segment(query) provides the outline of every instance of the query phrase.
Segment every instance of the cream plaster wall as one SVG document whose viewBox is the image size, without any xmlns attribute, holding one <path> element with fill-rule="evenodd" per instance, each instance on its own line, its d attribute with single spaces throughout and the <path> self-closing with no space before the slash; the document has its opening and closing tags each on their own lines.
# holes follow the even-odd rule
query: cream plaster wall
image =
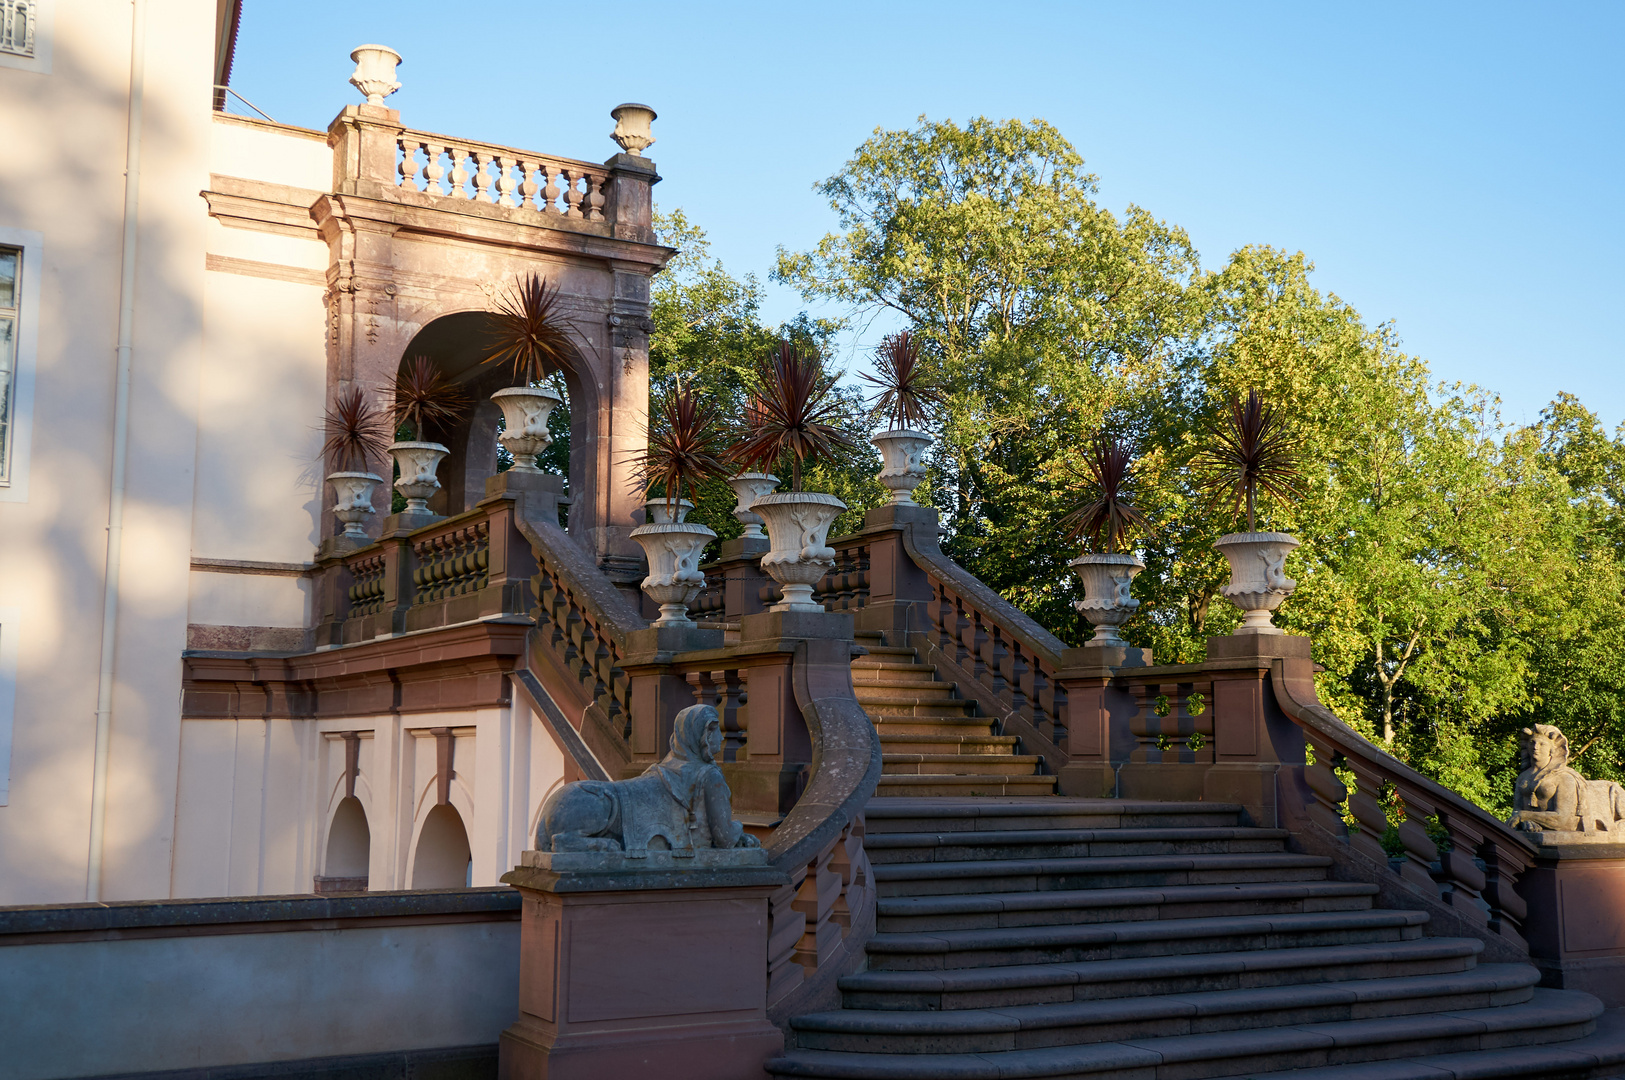
<svg viewBox="0 0 1625 1080">
<path fill-rule="evenodd" d="M 225 626 L 305 627 L 310 624 L 312 586 L 309 578 L 284 574 L 265 574 L 208 571 L 194 567 L 190 574 L 188 619 L 190 623 Z"/>
<path fill-rule="evenodd" d="M 270 123 L 258 119 L 215 113 L 211 133 L 210 169 L 215 175 L 235 177 L 317 191 L 327 191 L 333 181 L 333 156 L 327 145 L 325 132 Z"/>
</svg>

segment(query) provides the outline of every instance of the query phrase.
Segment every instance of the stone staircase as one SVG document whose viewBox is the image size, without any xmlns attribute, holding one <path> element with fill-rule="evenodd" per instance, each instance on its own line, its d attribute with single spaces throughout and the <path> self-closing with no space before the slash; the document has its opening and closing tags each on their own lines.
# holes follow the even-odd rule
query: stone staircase
<svg viewBox="0 0 1625 1080">
<path fill-rule="evenodd" d="M 794 1017 L 786 1053 L 766 1066 L 773 1076 L 937 1080 L 1073 1077 L 1095 1080 L 1189 1080 L 1285 1074 L 1297 1080 L 1466 1080 L 1471 1077 L 1625 1078 L 1625 1025 L 1589 994 L 1537 988 L 1537 970 L 1524 964 L 1479 964 L 1477 939 L 1427 937 L 1427 913 L 1374 908 L 1375 885 L 1328 880 L 1329 859 L 1286 851 L 1285 831 L 1240 826 L 1237 806 L 1114 800 L 881 797 L 868 804 L 866 846 L 879 899 L 877 933 L 867 947 L 867 969 L 841 979 L 842 1009 Z M 872 648 L 862 670 L 887 757 L 881 791 L 957 792 L 1042 778 L 1014 770 L 1021 758 L 921 669 L 904 650 Z M 1012 766 L 1007 774 L 954 769 L 955 757 L 987 757 Z"/>
<path fill-rule="evenodd" d="M 879 635 L 858 635 L 858 640 L 869 652 L 851 664 L 856 696 L 876 725 L 882 743 L 883 771 L 877 792 L 879 796 L 1037 796 L 1054 794 L 1056 777 L 1040 774 L 1041 760 L 1035 755 L 1018 753 L 1018 738 L 995 733 L 996 718 L 977 716 L 975 703 L 958 696 L 956 684 L 939 681 L 933 667 L 920 663 L 913 648 L 885 646 Z"/>
</svg>

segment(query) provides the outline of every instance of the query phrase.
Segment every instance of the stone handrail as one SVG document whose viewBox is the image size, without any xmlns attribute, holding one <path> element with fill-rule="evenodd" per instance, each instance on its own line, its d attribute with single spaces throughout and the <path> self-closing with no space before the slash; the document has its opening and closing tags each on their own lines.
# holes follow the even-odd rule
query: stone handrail
<svg viewBox="0 0 1625 1080">
<path fill-rule="evenodd" d="M 1276 658 L 1271 675 L 1275 699 L 1285 716 L 1301 729 L 1314 759 L 1301 770 L 1304 787 L 1298 794 L 1309 823 L 1334 842 L 1348 847 L 1425 899 L 1445 903 L 1466 922 L 1527 951 L 1522 929 L 1528 906 L 1515 889 L 1518 880 L 1534 863 L 1536 847 L 1526 838 L 1462 796 L 1430 780 L 1375 746 L 1318 702 L 1310 663 Z M 1392 826 L 1381 800 L 1390 792 L 1403 804 L 1405 819 L 1394 828 L 1404 855 L 1391 858 L 1382 843 Z M 1351 772 L 1356 782 L 1353 791 L 1338 777 L 1338 769 Z M 1352 834 L 1344 814 L 1356 818 Z M 1447 839 L 1442 848 L 1434 838 Z"/>
<path fill-rule="evenodd" d="M 602 165 L 404 128 L 397 136 L 397 186 L 405 192 L 415 192 L 429 199 L 484 203 L 587 222 L 604 222 L 608 170 Z"/>
</svg>

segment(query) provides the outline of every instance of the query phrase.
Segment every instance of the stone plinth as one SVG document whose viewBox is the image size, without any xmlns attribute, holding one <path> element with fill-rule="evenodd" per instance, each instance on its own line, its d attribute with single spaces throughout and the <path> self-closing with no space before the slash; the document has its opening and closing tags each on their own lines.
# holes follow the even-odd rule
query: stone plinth
<svg viewBox="0 0 1625 1080">
<path fill-rule="evenodd" d="M 1533 961 L 1541 971 L 1543 985 L 1592 993 L 1610 1007 L 1625 1006 L 1625 843 L 1563 843 L 1561 833 L 1529 834 L 1541 846 L 1535 865 L 1521 877 L 1517 890 L 1529 906 L 1523 929 Z"/>
<path fill-rule="evenodd" d="M 659 850 L 635 860 L 618 853 L 524 853 L 522 865 L 502 878 L 523 894 L 518 1020 L 500 1036 L 500 1080 L 596 1080 L 607 1077 L 658 1080 L 760 1079 L 764 1061 L 783 1050 L 783 1034 L 766 1019 L 768 897 L 788 879 L 767 864 L 760 849 L 700 851 L 682 860 Z"/>
</svg>

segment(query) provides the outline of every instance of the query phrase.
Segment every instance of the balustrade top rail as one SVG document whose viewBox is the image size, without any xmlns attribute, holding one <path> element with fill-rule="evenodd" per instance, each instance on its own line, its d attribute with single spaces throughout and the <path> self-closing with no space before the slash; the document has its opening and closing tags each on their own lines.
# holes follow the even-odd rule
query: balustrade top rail
<svg viewBox="0 0 1625 1080">
<path fill-rule="evenodd" d="M 425 132 L 404 130 L 397 137 L 397 187 L 438 200 L 476 202 L 588 222 L 603 222 L 608 172 L 602 165 Z"/>
</svg>

